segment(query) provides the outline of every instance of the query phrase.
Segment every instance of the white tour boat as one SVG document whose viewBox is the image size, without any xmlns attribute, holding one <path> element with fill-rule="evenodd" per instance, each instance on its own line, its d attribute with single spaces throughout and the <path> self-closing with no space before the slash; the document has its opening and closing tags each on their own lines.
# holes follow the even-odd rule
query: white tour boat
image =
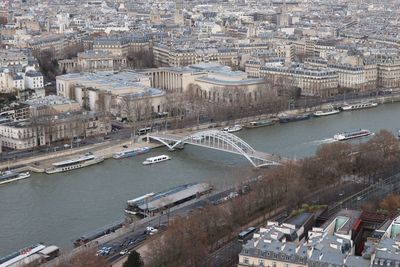
<svg viewBox="0 0 400 267">
<path fill-rule="evenodd" d="M 348 104 L 340 108 L 344 111 L 349 111 L 363 109 L 375 107 L 379 106 L 378 105 L 378 103 L 372 102 L 368 102 L 366 103 L 362 103 Z"/>
<path fill-rule="evenodd" d="M 338 141 L 343 141 L 351 139 L 363 137 L 373 135 L 374 133 L 368 130 L 363 129 L 359 129 L 357 130 L 352 131 L 348 132 L 344 132 L 340 133 L 334 135 L 334 139 Z"/>
<path fill-rule="evenodd" d="M 221 131 L 224 131 L 230 133 L 241 131 L 244 128 L 240 125 L 236 124 L 237 125 L 226 127 Z"/>
<path fill-rule="evenodd" d="M 332 106 L 329 107 L 331 108 L 319 110 L 313 113 L 314 116 L 319 117 L 332 115 L 340 113 L 340 110 L 338 109 L 336 109 Z"/>
<path fill-rule="evenodd" d="M 172 159 L 169 156 L 165 155 L 161 155 L 159 156 L 151 157 L 146 159 L 143 163 L 143 165 L 148 165 L 157 163 L 169 160 Z"/>
<path fill-rule="evenodd" d="M 30 172 L 20 172 L 13 170 L 6 170 L 8 171 L 1 172 L 0 175 L 0 185 L 3 184 L 8 183 L 19 180 L 28 178 L 31 176 Z"/>
<path fill-rule="evenodd" d="M 68 171 L 81 168 L 100 163 L 104 161 L 104 157 L 97 157 L 90 153 L 88 153 L 83 156 L 73 159 L 63 161 L 59 162 L 53 163 L 53 167 L 47 169 L 44 171 L 48 174 L 50 174 Z"/>
</svg>

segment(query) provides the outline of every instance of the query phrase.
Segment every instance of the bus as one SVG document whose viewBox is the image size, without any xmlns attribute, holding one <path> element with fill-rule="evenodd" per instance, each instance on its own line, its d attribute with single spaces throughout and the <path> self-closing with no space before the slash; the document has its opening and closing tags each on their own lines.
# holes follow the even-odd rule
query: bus
<svg viewBox="0 0 400 267">
<path fill-rule="evenodd" d="M 238 241 L 240 242 L 244 242 L 250 239 L 251 239 L 253 233 L 256 232 L 256 228 L 255 227 L 251 227 L 239 233 L 238 237 Z"/>
<path fill-rule="evenodd" d="M 151 132 L 152 128 L 150 127 L 145 127 L 147 128 L 142 128 L 137 130 L 137 134 L 139 135 L 143 135 L 148 133 Z"/>
</svg>

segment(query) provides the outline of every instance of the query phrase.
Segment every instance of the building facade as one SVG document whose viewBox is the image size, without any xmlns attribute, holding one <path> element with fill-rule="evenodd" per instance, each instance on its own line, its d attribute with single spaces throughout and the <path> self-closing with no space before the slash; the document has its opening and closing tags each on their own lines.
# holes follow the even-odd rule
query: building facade
<svg viewBox="0 0 400 267">
<path fill-rule="evenodd" d="M 68 143 L 75 138 L 85 138 L 90 136 L 103 135 L 111 132 L 111 119 L 103 114 L 89 113 L 65 113 L 63 114 L 53 115 L 37 117 L 27 121 L 5 123 L 0 125 L 0 137 L 2 147 L 15 150 L 22 150 L 36 148 L 34 147 L 49 145 L 54 142 L 61 141 Z"/>
</svg>

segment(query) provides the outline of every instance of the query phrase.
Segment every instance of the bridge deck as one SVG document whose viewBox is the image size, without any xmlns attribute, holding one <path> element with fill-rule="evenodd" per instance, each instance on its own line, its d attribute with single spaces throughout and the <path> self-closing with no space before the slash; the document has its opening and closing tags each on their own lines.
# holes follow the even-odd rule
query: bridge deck
<svg viewBox="0 0 400 267">
<path fill-rule="evenodd" d="M 288 159 L 283 158 L 278 155 L 271 154 L 260 151 L 257 151 L 247 145 L 247 147 L 240 147 L 241 150 L 238 150 L 233 146 L 223 142 L 215 141 L 214 137 L 211 136 L 202 138 L 197 138 L 200 136 L 201 132 L 199 133 L 195 133 L 191 135 L 181 135 L 171 134 L 153 133 L 148 135 L 148 138 L 157 140 L 161 140 L 168 144 L 175 143 L 169 148 L 174 148 L 178 143 L 185 144 L 189 144 L 202 147 L 223 151 L 247 156 L 247 157 L 259 162 L 258 166 L 272 165 L 281 163 L 288 162 Z M 245 143 L 242 139 L 241 141 Z"/>
</svg>

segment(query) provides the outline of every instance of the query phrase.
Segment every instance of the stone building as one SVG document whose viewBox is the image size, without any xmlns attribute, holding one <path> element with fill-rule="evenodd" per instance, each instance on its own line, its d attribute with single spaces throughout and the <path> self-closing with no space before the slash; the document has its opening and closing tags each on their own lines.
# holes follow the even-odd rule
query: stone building
<svg viewBox="0 0 400 267">
<path fill-rule="evenodd" d="M 126 57 L 129 53 L 134 52 L 139 52 L 145 50 L 149 50 L 150 46 L 150 39 L 145 36 L 113 36 L 109 37 L 100 37 L 96 38 L 93 42 L 93 51 L 102 51 L 111 52 L 115 56 L 119 56 Z"/>
<path fill-rule="evenodd" d="M 400 58 L 398 57 L 380 57 L 378 60 L 377 69 L 378 67 L 378 86 L 381 87 L 386 88 L 390 88 L 399 87 L 400 85 Z"/>
<path fill-rule="evenodd" d="M 239 255 L 239 262 L 238 267 L 262 266 L 269 267 L 358 267 L 364 267 L 371 266 L 371 260 L 361 257 L 354 256 L 354 243 L 361 238 L 360 223 L 361 212 L 352 210 L 341 210 L 320 227 L 314 227 L 308 231 L 302 223 L 298 224 L 290 222 L 281 223 L 273 222 L 268 222 L 266 227 L 261 227 L 259 232 L 253 234 L 252 239 L 242 245 L 242 250 Z M 309 237 L 305 240 L 300 235 Z M 306 213 L 298 216 L 306 215 Z"/>
<path fill-rule="evenodd" d="M 121 103 L 128 101 L 136 102 L 141 108 L 140 114 L 147 112 L 157 113 L 165 111 L 165 92 L 151 86 L 151 82 L 149 77 L 143 74 L 132 71 L 117 72 L 119 73 L 109 72 L 85 73 L 74 73 L 58 76 L 56 83 L 57 95 L 70 99 L 75 100 L 86 110 L 111 112 L 115 116 L 120 117 L 121 109 Z M 145 111 L 145 106 L 148 106 Z"/>
<path fill-rule="evenodd" d="M 90 136 L 103 135 L 111 132 L 111 121 L 109 117 L 103 114 L 95 113 L 60 113 L 62 114 L 36 117 L 27 121 L 13 122 L 0 124 L 0 134 L 1 146 L 9 149 L 18 150 L 31 149 L 40 146 L 49 145 L 54 142 L 61 141 L 69 143 L 75 138 L 85 138 Z"/>
<path fill-rule="evenodd" d="M 265 66 L 260 68 L 260 77 L 263 77 L 267 80 L 274 85 L 281 86 L 281 81 L 288 81 L 291 83 L 284 85 L 295 87 L 299 87 L 301 90 L 301 94 L 304 95 L 326 97 L 333 95 L 336 93 L 338 85 L 338 74 L 334 71 L 326 68 L 322 69 L 311 69 L 305 68 L 301 66 L 294 67 L 272 66 Z"/>
<path fill-rule="evenodd" d="M 366 83 L 365 71 L 363 67 L 361 66 L 353 66 L 349 64 L 330 64 L 327 66 L 331 69 L 335 70 L 338 74 L 338 86 L 346 88 L 363 89 Z"/>
<path fill-rule="evenodd" d="M 256 92 L 262 88 L 264 88 L 264 80 L 260 78 L 249 78 L 245 72 L 239 71 L 233 71 L 230 67 L 221 65 L 217 63 L 199 63 L 201 64 L 192 65 L 185 67 L 177 67 L 161 68 L 144 70 L 143 72 L 149 76 L 153 87 L 162 89 L 171 92 L 185 93 L 190 89 L 196 90 L 192 93 L 194 93 L 202 98 L 204 98 L 214 102 L 225 101 L 226 99 L 225 92 L 236 89 L 244 90 L 250 101 L 256 99 Z"/>
<path fill-rule="evenodd" d="M 87 72 L 106 71 L 119 70 L 126 67 L 126 56 L 115 55 L 109 51 L 97 51 L 89 50 L 84 52 L 78 53 L 77 58 L 71 59 L 59 60 L 59 68 L 64 71 L 64 69 L 67 73 L 74 72 Z"/>
<path fill-rule="evenodd" d="M 64 57 L 64 53 L 65 49 L 68 45 L 68 41 L 64 36 L 60 35 L 47 35 L 45 36 L 41 36 L 33 39 L 28 42 L 28 46 L 35 54 L 35 55 L 39 56 L 45 51 L 51 51 L 56 59 L 60 59 Z"/>
</svg>

